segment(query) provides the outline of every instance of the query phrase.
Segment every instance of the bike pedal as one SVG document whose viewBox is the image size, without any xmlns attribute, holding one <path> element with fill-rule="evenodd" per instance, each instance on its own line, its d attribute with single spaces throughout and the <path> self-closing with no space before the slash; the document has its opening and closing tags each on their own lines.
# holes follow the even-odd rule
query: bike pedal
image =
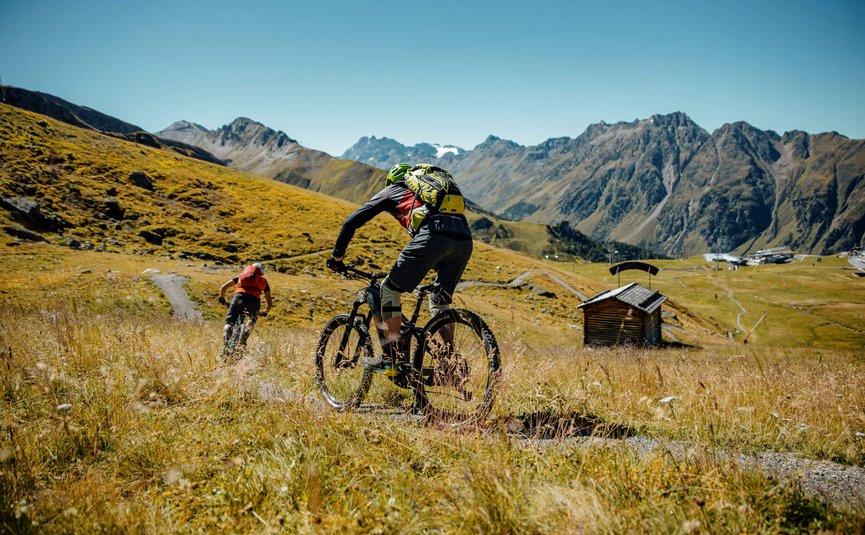
<svg viewBox="0 0 865 535">
<path fill-rule="evenodd" d="M 399 371 L 397 367 L 393 366 L 390 366 L 382 368 L 378 372 L 387 377 L 395 377 L 399 375 Z"/>
</svg>

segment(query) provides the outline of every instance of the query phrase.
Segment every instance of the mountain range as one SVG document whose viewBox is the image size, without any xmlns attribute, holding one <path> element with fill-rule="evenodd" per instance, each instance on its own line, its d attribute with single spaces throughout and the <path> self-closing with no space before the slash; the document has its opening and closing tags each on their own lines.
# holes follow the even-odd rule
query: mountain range
<svg viewBox="0 0 865 535">
<path fill-rule="evenodd" d="M 831 253 L 861 245 L 865 227 L 865 140 L 852 140 L 834 132 L 813 135 L 797 130 L 781 135 L 740 122 L 726 124 L 710 134 L 682 112 L 627 122 L 593 124 L 576 138 L 553 138 L 532 147 L 491 136 L 471 150 L 429 161 L 446 167 L 454 173 L 464 193 L 484 208 L 511 219 L 547 224 L 564 221 L 595 240 L 615 240 L 677 255 L 688 255 L 709 250 L 745 252 L 762 247 L 786 245 L 802 252 Z M 399 143 L 388 139 L 363 138 L 345 153 L 384 168 L 395 161 L 414 161 L 414 146 L 399 150 Z M 381 161 L 385 148 L 392 160 Z"/>
<path fill-rule="evenodd" d="M 396 163 L 403 162 L 435 162 L 442 167 L 446 168 L 460 159 L 465 154 L 466 150 L 456 146 L 425 143 L 421 143 L 408 147 L 393 139 L 385 137 L 380 138 L 372 137 L 361 137 L 359 141 L 341 155 L 341 159 L 348 159 L 362 162 L 381 169 L 388 170 Z"/>
<path fill-rule="evenodd" d="M 382 186 L 386 168 L 399 161 L 438 163 L 454 173 L 473 210 L 472 222 L 479 237 L 493 244 L 542 255 L 574 250 L 598 252 L 591 259 L 612 247 L 644 256 L 651 250 L 682 257 L 710 250 L 740 252 L 783 244 L 803 253 L 833 253 L 862 244 L 865 225 L 865 140 L 852 140 L 834 132 L 818 134 L 794 131 L 783 134 L 760 130 L 744 122 L 726 124 L 710 134 L 681 112 L 628 122 L 592 124 L 577 138 L 553 138 L 532 147 L 491 136 L 473 149 L 423 143 L 408 147 L 390 138 L 364 137 L 343 155 L 354 159 L 336 159 L 323 152 L 303 147 L 286 134 L 244 117 L 213 131 L 190 121 L 179 121 L 154 134 L 91 109 L 46 94 L 3 86 L 6 103 L 55 117 L 67 123 L 156 148 L 164 148 L 213 163 L 233 167 L 361 204 Z M 542 232 L 504 220 L 538 225 Z"/>
<path fill-rule="evenodd" d="M 256 121 L 241 117 L 213 131 L 195 123 L 181 120 L 156 133 L 160 137 L 199 147 L 212 153 L 232 167 L 237 168 L 286 183 L 360 203 L 365 201 L 380 188 L 384 181 L 385 173 L 374 167 L 351 160 L 339 160 L 323 152 L 304 147 L 283 132 L 271 129 Z"/>
<path fill-rule="evenodd" d="M 89 108 L 77 105 L 51 95 L 2 85 L 5 103 L 55 119 L 85 130 L 140 144 L 142 154 L 153 148 L 169 150 L 225 168 L 232 167 L 361 204 L 383 185 L 384 172 L 368 165 L 348 160 L 338 160 L 322 152 L 303 147 L 284 133 L 270 129 L 250 119 L 240 118 L 214 131 L 188 121 L 178 121 L 158 134 L 146 133 L 137 126 Z M 469 210 L 467 214 L 476 239 L 496 246 L 509 248 L 535 256 L 546 256 L 563 260 L 575 258 L 597 261 L 607 259 L 607 248 L 617 249 L 621 260 L 650 257 L 653 252 L 621 244 L 604 244 L 591 240 L 572 228 L 563 233 L 559 227 L 528 223 L 504 221 L 467 199 Z M 63 231 L 80 223 L 71 223 L 54 211 L 50 203 L 31 197 L 31 187 L 24 187 L 23 194 L 0 198 L 0 205 L 16 218 L 23 218 L 38 230 Z M 133 171 L 128 178 L 146 191 L 154 191 L 157 177 Z M 146 225 L 140 229 L 152 243 L 161 243 L 170 233 L 162 226 L 152 228 Z M 91 209 L 116 215 L 128 211 L 110 196 L 105 207 L 97 203 Z M 197 254 L 220 259 L 213 247 L 219 240 L 199 244 Z M 3 227 L 16 236 L 34 240 L 27 230 L 17 227 Z M 116 173 L 117 163 L 105 161 L 98 166 L 106 172 Z M 456 152 L 462 149 L 435 146 L 433 153 Z M 7 168 L 30 165 L 26 161 L 16 162 L 7 161 Z M 39 128 L 47 128 L 47 122 L 39 121 Z M 228 249 L 236 249 L 237 245 L 229 244 Z M 0 163 L 7 159 L 0 153 Z"/>
</svg>

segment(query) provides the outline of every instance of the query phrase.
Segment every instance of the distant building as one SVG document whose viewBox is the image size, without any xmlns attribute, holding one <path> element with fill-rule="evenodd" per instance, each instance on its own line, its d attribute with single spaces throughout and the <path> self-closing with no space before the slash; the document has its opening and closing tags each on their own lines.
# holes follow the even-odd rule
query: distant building
<svg viewBox="0 0 865 535">
<path fill-rule="evenodd" d="M 703 255 L 706 262 L 726 262 L 732 265 L 745 265 L 746 259 L 743 257 L 726 253 L 706 253 Z"/>
<path fill-rule="evenodd" d="M 584 311 L 584 345 L 658 345 L 661 341 L 661 304 L 668 299 L 656 291 L 651 290 L 636 283 L 630 283 L 622 287 L 597 294 L 578 307 Z"/>
<path fill-rule="evenodd" d="M 738 256 L 725 253 L 704 253 L 704 259 L 708 262 L 719 262 L 723 261 L 736 266 L 748 265 L 752 266 L 768 264 L 778 264 L 792 262 L 795 253 L 788 247 L 782 246 L 758 250 L 758 251 L 752 254 L 745 256 Z"/>
<path fill-rule="evenodd" d="M 757 256 L 787 255 L 791 256 L 795 255 L 793 250 L 786 246 L 780 246 L 764 249 L 759 250 L 754 254 Z"/>
</svg>

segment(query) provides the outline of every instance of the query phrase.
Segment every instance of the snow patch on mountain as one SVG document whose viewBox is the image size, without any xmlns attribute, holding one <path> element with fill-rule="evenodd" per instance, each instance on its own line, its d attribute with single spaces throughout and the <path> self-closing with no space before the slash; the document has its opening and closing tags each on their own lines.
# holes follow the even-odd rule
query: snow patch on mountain
<svg viewBox="0 0 865 535">
<path fill-rule="evenodd" d="M 441 158 L 445 155 L 449 153 L 456 155 L 460 155 L 460 150 L 458 147 L 450 146 L 442 146 L 437 144 L 433 144 L 433 146 L 436 150 L 436 158 Z"/>
</svg>

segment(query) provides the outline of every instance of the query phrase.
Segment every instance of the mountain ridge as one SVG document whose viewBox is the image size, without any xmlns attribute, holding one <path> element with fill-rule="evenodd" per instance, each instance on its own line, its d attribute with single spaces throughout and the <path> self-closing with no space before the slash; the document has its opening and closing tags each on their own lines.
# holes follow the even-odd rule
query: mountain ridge
<svg viewBox="0 0 865 535">
<path fill-rule="evenodd" d="M 712 249 L 741 252 L 774 245 L 787 245 L 809 252 L 830 253 L 861 245 L 865 231 L 865 189 L 861 178 L 865 172 L 865 140 L 852 140 L 836 132 L 816 134 L 795 130 L 779 134 L 771 130 L 761 130 L 744 121 L 729 122 L 709 133 L 681 111 L 630 121 L 592 123 L 580 136 L 550 138 L 537 145 L 525 146 L 490 134 L 482 143 L 444 164 L 456 176 L 464 193 L 486 209 L 510 219 L 553 225 L 563 221 L 596 240 L 620 241 L 677 255 L 693 254 Z M 835 172 L 835 183 L 828 177 Z"/>
<path fill-rule="evenodd" d="M 180 154 L 223 166 L 223 161 L 195 145 L 162 138 L 146 131 L 140 127 L 85 106 L 78 105 L 49 94 L 11 86 L 2 86 L 3 103 L 50 117 L 74 126 L 91 130 L 143 145 L 155 148 L 167 148 Z"/>
<path fill-rule="evenodd" d="M 161 137 L 201 147 L 227 162 L 229 166 L 304 188 L 349 200 L 361 204 L 378 190 L 384 181 L 385 172 L 357 161 L 336 159 L 324 152 L 304 147 L 284 132 L 272 129 L 257 121 L 239 116 L 230 123 L 212 130 L 193 122 L 185 120 L 177 121 L 157 133 Z"/>
</svg>

